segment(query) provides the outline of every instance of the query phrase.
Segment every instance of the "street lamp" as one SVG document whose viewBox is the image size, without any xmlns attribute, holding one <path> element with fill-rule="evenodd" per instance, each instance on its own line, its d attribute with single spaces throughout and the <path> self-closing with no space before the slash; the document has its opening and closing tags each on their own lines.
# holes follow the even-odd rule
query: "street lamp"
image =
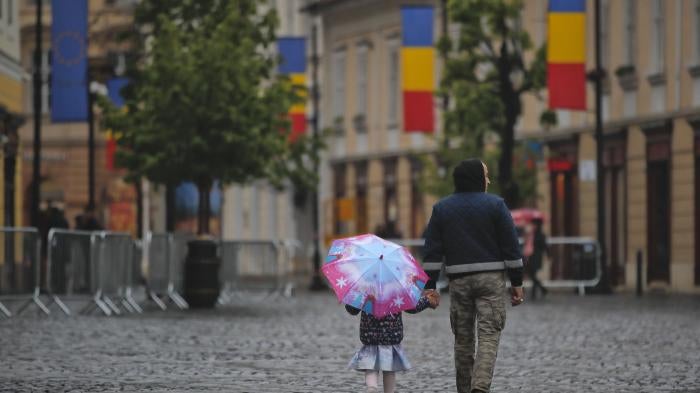
<svg viewBox="0 0 700 393">
<path fill-rule="evenodd" d="M 88 93 L 88 126 L 89 130 L 88 141 L 88 184 L 89 196 L 87 209 L 92 212 L 95 207 L 95 171 L 94 152 L 95 148 L 94 131 L 94 110 L 93 108 L 96 95 L 107 96 L 107 88 L 105 85 L 95 81 L 91 81 L 89 84 Z"/>
<path fill-rule="evenodd" d="M 321 259 L 320 250 L 320 235 L 319 212 L 319 197 L 318 186 L 316 186 L 312 194 L 312 210 L 314 251 L 313 252 L 313 274 L 310 289 L 318 291 L 326 288 L 320 276 Z M 312 57 L 311 61 L 312 69 L 312 104 L 313 110 L 312 129 L 314 137 L 317 137 L 319 133 L 319 117 L 320 113 L 319 106 L 319 97 L 318 66 L 319 59 L 317 38 L 318 30 L 316 18 L 316 14 L 312 13 L 313 17 L 311 35 Z M 319 174 L 319 158 L 314 158 L 314 172 Z"/>
</svg>

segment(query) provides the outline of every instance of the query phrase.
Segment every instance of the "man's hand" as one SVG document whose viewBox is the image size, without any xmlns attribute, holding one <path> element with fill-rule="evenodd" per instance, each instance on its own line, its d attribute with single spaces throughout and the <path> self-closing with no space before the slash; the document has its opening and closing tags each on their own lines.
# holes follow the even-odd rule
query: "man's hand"
<svg viewBox="0 0 700 393">
<path fill-rule="evenodd" d="M 431 290 L 424 290 L 423 294 L 428 300 L 432 309 L 439 307 L 440 297 L 439 293 L 435 290 L 429 289 Z"/>
<path fill-rule="evenodd" d="M 512 306 L 517 306 L 523 303 L 524 301 L 523 287 L 511 287 L 511 302 Z"/>
</svg>

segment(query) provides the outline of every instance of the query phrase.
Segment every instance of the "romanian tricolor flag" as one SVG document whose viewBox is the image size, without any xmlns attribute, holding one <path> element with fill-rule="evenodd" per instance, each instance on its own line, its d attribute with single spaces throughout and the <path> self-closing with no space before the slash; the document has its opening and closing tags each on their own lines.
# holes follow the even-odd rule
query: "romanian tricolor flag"
<svg viewBox="0 0 700 393">
<path fill-rule="evenodd" d="M 114 105 L 118 108 L 126 109 L 124 99 L 121 93 L 121 91 L 129 82 L 127 78 L 120 77 L 116 77 L 107 81 L 106 85 L 107 85 L 108 96 Z M 115 155 L 117 148 L 117 140 L 118 135 L 111 130 L 108 130 L 106 134 L 105 159 L 106 168 L 109 170 L 115 170 Z"/>
<path fill-rule="evenodd" d="M 402 38 L 401 59 L 403 110 L 403 127 L 405 131 L 434 132 L 434 116 L 433 95 L 435 84 L 434 76 L 435 58 L 435 51 L 433 37 L 433 28 L 434 12 L 432 6 L 416 5 L 403 6 L 401 10 L 402 24 Z"/>
<path fill-rule="evenodd" d="M 305 39 L 300 37 L 284 37 L 278 39 L 277 43 L 278 47 L 278 52 L 281 57 L 281 62 L 278 70 L 280 74 L 287 75 L 294 86 L 306 86 L 306 46 Z M 307 127 L 306 116 L 306 107 L 305 103 L 299 103 L 292 106 L 289 113 L 290 118 L 292 125 L 290 140 L 294 140 L 300 135 L 305 133 Z"/>
<path fill-rule="evenodd" d="M 556 108 L 582 110 L 586 110 L 585 42 L 586 0 L 549 0 L 548 27 L 547 60 L 547 79 L 550 109 Z"/>
</svg>

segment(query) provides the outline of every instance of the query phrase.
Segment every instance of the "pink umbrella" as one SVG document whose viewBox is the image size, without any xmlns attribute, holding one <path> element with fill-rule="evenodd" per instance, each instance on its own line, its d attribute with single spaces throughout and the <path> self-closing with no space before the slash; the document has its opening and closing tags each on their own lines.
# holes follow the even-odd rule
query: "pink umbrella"
<svg viewBox="0 0 700 393">
<path fill-rule="evenodd" d="M 415 308 L 420 298 L 428 276 L 410 253 L 405 248 L 371 234 L 357 236 L 335 240 L 332 244 L 322 270 L 340 302 L 355 307 L 380 318 L 390 314 Z"/>
<path fill-rule="evenodd" d="M 522 208 L 520 209 L 516 209 L 511 211 L 512 217 L 516 226 L 523 226 L 532 221 L 537 219 L 542 220 L 545 218 L 542 212 L 536 209 L 532 208 Z"/>
</svg>

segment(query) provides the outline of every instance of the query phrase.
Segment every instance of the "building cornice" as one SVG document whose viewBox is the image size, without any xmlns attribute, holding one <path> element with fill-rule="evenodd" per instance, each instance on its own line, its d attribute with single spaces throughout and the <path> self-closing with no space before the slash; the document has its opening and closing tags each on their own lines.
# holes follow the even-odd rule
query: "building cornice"
<svg viewBox="0 0 700 393">
<path fill-rule="evenodd" d="M 604 123 L 603 128 L 604 136 L 615 134 L 631 126 L 639 126 L 672 120 L 677 118 L 686 119 L 697 118 L 700 114 L 700 108 L 688 108 L 686 109 L 663 113 L 616 120 Z M 552 131 L 542 131 L 521 133 L 520 135 L 516 136 L 516 140 L 524 140 L 533 139 L 545 142 L 553 141 L 570 138 L 575 135 L 586 133 L 592 133 L 594 130 L 594 124 L 589 124 L 584 126 L 563 128 Z"/>
<path fill-rule="evenodd" d="M 331 157 L 327 160 L 331 165 L 340 164 L 349 164 L 362 161 L 373 160 L 378 160 L 395 157 L 409 156 L 429 154 L 437 153 L 437 150 L 433 148 L 422 148 L 424 149 L 404 150 L 397 150 L 377 152 L 361 154 L 351 154 L 340 157 Z"/>
</svg>

